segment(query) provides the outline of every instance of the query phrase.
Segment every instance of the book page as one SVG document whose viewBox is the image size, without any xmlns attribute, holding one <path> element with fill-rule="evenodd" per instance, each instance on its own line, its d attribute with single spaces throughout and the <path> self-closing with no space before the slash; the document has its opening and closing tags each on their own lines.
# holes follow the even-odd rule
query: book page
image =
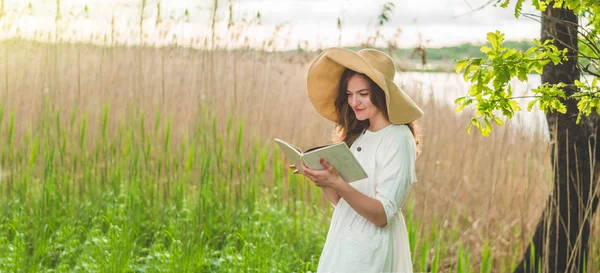
<svg viewBox="0 0 600 273">
<path fill-rule="evenodd" d="M 320 146 L 314 147 L 309 149 L 304 152 L 305 154 L 310 152 L 313 151 L 327 147 L 332 146 L 330 145 L 322 145 L 324 146 Z"/>
<path fill-rule="evenodd" d="M 363 179 L 368 177 L 364 170 L 345 143 L 341 142 L 342 143 L 335 144 L 326 148 L 306 153 L 302 157 L 303 160 L 306 166 L 312 169 L 322 170 L 324 168 L 320 162 L 320 158 L 324 158 L 328 162 L 336 168 L 342 178 L 348 183 Z"/>
</svg>

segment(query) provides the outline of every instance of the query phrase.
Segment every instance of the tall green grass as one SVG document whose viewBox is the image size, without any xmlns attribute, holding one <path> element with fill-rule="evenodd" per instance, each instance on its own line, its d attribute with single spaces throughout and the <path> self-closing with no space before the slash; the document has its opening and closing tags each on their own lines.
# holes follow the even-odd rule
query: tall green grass
<svg viewBox="0 0 600 273">
<path fill-rule="evenodd" d="M 130 119 L 110 120 L 110 104 L 104 105 L 103 116 L 95 123 L 89 123 L 85 110 L 73 108 L 66 118 L 64 112 L 46 102 L 35 123 L 20 125 L 29 126 L 23 139 L 14 139 L 15 115 L 0 105 L 1 167 L 5 174 L 0 185 L 0 272 L 306 272 L 315 271 L 327 231 L 332 208 L 322 199 L 320 191 L 311 184 L 287 170 L 276 146 L 243 138 L 244 123 L 230 115 L 224 125 L 203 106 L 195 115 L 196 123 L 179 141 L 173 141 L 171 128 L 174 121 L 159 111 L 152 116 L 137 111 Z M 506 272 L 514 268 L 518 250 L 509 266 L 502 260 L 500 269 L 494 266 L 493 243 L 487 243 L 479 249 L 470 250 L 460 242 L 458 225 L 434 224 L 431 230 L 423 233 L 413 214 L 413 198 L 404 210 L 413 257 L 414 270 L 418 272 Z M 455 219 L 456 224 L 469 219 Z"/>
<path fill-rule="evenodd" d="M 160 114 L 152 117 L 139 113 L 135 119 L 120 121 L 115 130 L 110 131 L 109 106 L 106 106 L 101 124 L 89 124 L 83 110 L 74 108 L 67 124 L 61 122 L 63 113 L 55 108 L 43 113 L 38 124 L 31 124 L 26 137 L 19 140 L 13 139 L 14 116 L 7 115 L 10 119 L 2 129 L 3 137 L 0 148 L 3 171 L 10 173 L 2 179 L 0 190 L 0 272 L 237 272 L 241 270 L 255 272 L 297 272 L 315 270 L 318 258 L 328 226 L 320 206 L 320 195 L 311 193 L 309 184 L 285 173 L 281 160 L 267 143 L 256 143 L 250 151 L 244 151 L 243 125 L 230 118 L 224 134 L 219 133 L 215 117 L 199 111 L 197 118 L 198 122 L 179 144 L 171 141 L 171 125 L 174 121 Z M 95 125 L 101 133 L 94 139 L 86 133 Z M 152 118 L 155 130 L 148 130 L 147 125 Z M 0 116 L 5 117 L 3 106 Z"/>
</svg>

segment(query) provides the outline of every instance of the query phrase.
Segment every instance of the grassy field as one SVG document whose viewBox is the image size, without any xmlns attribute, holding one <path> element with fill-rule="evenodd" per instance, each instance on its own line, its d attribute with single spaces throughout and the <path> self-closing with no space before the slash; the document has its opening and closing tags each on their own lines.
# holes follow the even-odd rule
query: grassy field
<svg viewBox="0 0 600 273">
<path fill-rule="evenodd" d="M 332 125 L 316 114 L 305 95 L 305 72 L 313 55 L 289 56 L 250 50 L 230 51 L 208 51 L 180 48 L 100 47 L 82 44 L 45 44 L 11 39 L 0 44 L 0 229 L 0 272 L 302 272 L 315 271 L 332 210 L 317 187 L 286 170 L 282 152 L 277 150 L 271 138 L 280 137 L 305 148 L 328 141 Z M 534 228 L 550 188 L 548 141 L 543 132 L 524 131 L 510 122 L 487 138 L 464 132 L 470 117 L 455 114 L 453 107 L 434 98 L 445 90 L 404 90 L 413 96 L 426 113 L 421 120 L 423 150 L 418 160 L 418 178 L 405 211 L 416 272 L 509 272 L 518 262 Z M 599 271 L 600 252 L 597 229 L 593 230 L 589 271 Z"/>
</svg>

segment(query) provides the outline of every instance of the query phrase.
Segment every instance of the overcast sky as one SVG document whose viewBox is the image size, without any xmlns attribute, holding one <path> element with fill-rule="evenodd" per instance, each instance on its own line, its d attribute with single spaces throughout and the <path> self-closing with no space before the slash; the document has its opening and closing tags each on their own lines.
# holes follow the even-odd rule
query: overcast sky
<svg viewBox="0 0 600 273">
<path fill-rule="evenodd" d="M 338 45 L 337 17 L 342 20 L 342 45 L 353 45 L 361 42 L 370 34 L 383 5 L 388 2 L 393 2 L 395 6 L 391 19 L 383 29 L 383 33 L 389 38 L 400 28 L 402 32 L 396 42 L 402 47 L 410 47 L 418 44 L 420 34 L 423 42 L 432 47 L 458 44 L 464 42 L 484 42 L 486 32 L 499 30 L 505 33 L 507 39 L 539 38 L 540 27 L 539 23 L 524 17 L 518 19 L 514 17 L 514 4 L 505 9 L 499 7 L 489 6 L 473 12 L 489 0 L 376 0 L 372 1 L 356 0 L 232 0 L 234 5 L 234 16 L 237 21 L 254 16 L 260 11 L 264 25 L 250 29 L 246 33 L 256 42 L 271 36 L 276 25 L 283 25 L 277 42 L 279 49 L 294 48 L 303 40 L 311 45 L 324 47 Z M 114 15 L 117 26 L 123 29 L 130 25 L 135 25 L 138 20 L 141 0 L 61 0 L 61 12 L 79 14 L 87 4 L 89 10 L 89 19 L 80 19 L 70 27 L 89 36 L 89 33 L 107 33 L 110 29 L 110 20 Z M 162 16 L 167 19 L 165 25 L 172 26 L 170 31 L 180 37 L 202 36 L 209 34 L 212 0 L 147 0 L 148 6 L 145 13 L 148 21 L 152 21 L 156 17 L 157 5 L 160 1 Z M 17 0 L 5 0 L 8 11 L 19 15 L 19 23 L 22 30 L 53 29 L 56 0 L 32 0 L 33 11 L 30 16 L 25 13 L 29 1 Z M 219 17 L 225 21 L 228 16 L 228 0 L 220 0 Z M 190 15 L 190 23 L 174 23 L 175 19 L 169 21 L 167 17 L 179 18 L 187 8 Z M 523 12 L 538 14 L 531 6 L 525 6 Z M 146 31 L 151 31 L 155 24 L 150 24 Z M 219 26 L 223 31 L 227 26 L 223 24 Z"/>
<path fill-rule="evenodd" d="M 419 34 L 433 46 L 450 45 L 468 41 L 484 41 L 486 33 L 498 29 L 506 34 L 507 39 L 538 38 L 540 30 L 540 24 L 533 20 L 521 17 L 517 19 L 514 15 L 514 4 L 505 9 L 499 7 L 489 6 L 477 11 L 472 11 L 484 5 L 488 0 L 406 0 L 404 1 L 394 1 L 395 7 L 391 20 L 385 27 L 385 31 L 390 37 L 399 27 L 402 31 L 399 40 L 400 46 L 411 46 L 417 43 Z M 292 34 L 300 39 L 312 40 L 317 36 L 325 43 L 337 43 L 337 32 L 336 23 L 339 16 L 343 21 L 343 44 L 350 44 L 360 36 L 364 36 L 368 26 L 373 26 L 384 4 L 389 1 L 331 0 L 240 0 L 240 10 L 250 13 L 260 11 L 268 24 L 279 24 L 288 22 L 293 29 Z M 533 7 L 527 5 L 522 11 L 537 14 Z"/>
</svg>

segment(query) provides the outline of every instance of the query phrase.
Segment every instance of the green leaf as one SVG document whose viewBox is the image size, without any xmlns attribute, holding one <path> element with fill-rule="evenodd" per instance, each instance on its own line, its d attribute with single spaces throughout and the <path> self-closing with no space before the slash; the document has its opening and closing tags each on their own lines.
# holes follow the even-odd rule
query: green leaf
<svg viewBox="0 0 600 273">
<path fill-rule="evenodd" d="M 480 66 L 483 61 L 483 59 L 481 58 L 474 58 L 472 59 L 471 60 L 471 65 Z"/>
<path fill-rule="evenodd" d="M 455 109 L 455 113 L 458 113 L 463 110 L 466 105 L 467 104 L 462 104 L 456 107 L 458 108 Z"/>
<path fill-rule="evenodd" d="M 503 53 L 503 58 L 506 60 L 515 60 L 519 58 L 521 54 L 519 53 L 521 52 L 517 52 L 516 49 L 512 48 L 507 50 L 506 50 L 504 54 Z"/>
<path fill-rule="evenodd" d="M 486 46 L 482 46 L 480 49 L 480 51 L 484 53 L 484 54 L 488 54 L 488 51 L 489 53 L 492 49 L 490 47 Z"/>
<path fill-rule="evenodd" d="M 499 51 L 501 45 L 504 38 L 504 34 L 500 33 L 497 29 L 496 31 L 492 33 L 492 32 L 487 33 L 487 39 L 488 41 L 491 45 L 493 50 L 495 51 Z"/>
<path fill-rule="evenodd" d="M 463 78 L 465 82 L 469 81 L 469 75 L 470 71 L 469 68 L 470 64 L 467 64 L 463 73 Z"/>
<path fill-rule="evenodd" d="M 518 102 L 517 102 L 514 100 L 509 100 L 509 104 L 510 106 L 513 111 L 513 112 L 516 111 L 522 110 L 521 109 L 519 105 Z"/>
<path fill-rule="evenodd" d="M 532 101 L 528 103 L 528 106 L 527 109 L 529 113 L 533 108 L 537 101 L 538 100 L 532 100 Z"/>
<path fill-rule="evenodd" d="M 493 118 L 496 124 L 500 126 L 504 125 L 504 122 L 499 118 L 495 116 Z"/>
<path fill-rule="evenodd" d="M 519 18 L 520 12 L 521 14 L 522 7 L 524 0 L 517 0 L 517 2 L 515 8 L 515 17 L 518 18 Z"/>
<path fill-rule="evenodd" d="M 534 53 L 538 53 L 539 49 L 535 46 L 533 46 L 528 49 L 527 50 L 525 53 L 525 55 L 533 55 Z"/>
<path fill-rule="evenodd" d="M 476 96 L 479 92 L 478 88 L 477 90 L 477 85 L 473 85 L 469 88 L 468 93 L 468 95 L 471 96 Z"/>
<path fill-rule="evenodd" d="M 528 71 L 525 69 L 520 69 L 518 72 L 518 77 L 519 81 L 524 82 L 526 82 L 528 80 L 527 73 L 528 75 Z"/>
<path fill-rule="evenodd" d="M 589 97 L 585 96 L 581 98 L 577 103 L 577 107 L 580 113 L 585 113 L 587 114 L 591 112 L 590 99 Z"/>
<path fill-rule="evenodd" d="M 496 75 L 497 79 L 503 83 L 509 82 L 511 77 L 510 72 L 507 66 L 501 66 L 497 72 Z"/>
<path fill-rule="evenodd" d="M 491 132 L 491 125 L 488 119 L 486 118 L 484 118 L 484 120 L 485 126 L 481 128 L 480 127 L 480 131 L 484 137 L 488 137 Z"/>
<path fill-rule="evenodd" d="M 476 127 L 479 128 L 480 128 L 481 125 L 480 124 L 479 120 L 476 118 L 472 118 L 471 121 L 471 125 Z"/>
<path fill-rule="evenodd" d="M 543 74 L 543 68 L 545 64 L 543 63 L 545 62 L 538 62 L 533 65 L 534 72 L 535 71 L 539 74 Z"/>
<path fill-rule="evenodd" d="M 457 113 L 463 110 L 464 108 L 465 107 L 469 105 L 473 102 L 473 99 L 468 99 L 465 97 L 461 97 L 455 101 L 456 104 L 461 103 L 455 110 L 456 114 Z M 460 99 L 460 103 L 459 101 Z"/>
<path fill-rule="evenodd" d="M 456 66 L 455 69 L 456 73 L 459 73 L 465 68 L 469 61 L 468 59 L 464 59 L 464 60 L 459 61 Z"/>
<path fill-rule="evenodd" d="M 567 110 L 565 105 L 558 100 L 554 99 L 556 100 L 552 100 L 551 105 L 551 106 L 559 112 L 563 114 L 565 114 Z"/>
</svg>

